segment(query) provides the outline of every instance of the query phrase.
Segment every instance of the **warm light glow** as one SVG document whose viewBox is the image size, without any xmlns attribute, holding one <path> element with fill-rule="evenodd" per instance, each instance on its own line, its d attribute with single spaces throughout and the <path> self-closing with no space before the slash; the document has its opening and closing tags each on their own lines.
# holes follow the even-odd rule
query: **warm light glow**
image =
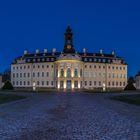
<svg viewBox="0 0 140 140">
<path fill-rule="evenodd" d="M 66 77 L 66 71 L 64 74 L 64 77 Z"/>
<path fill-rule="evenodd" d="M 78 88 L 80 88 L 80 84 L 78 84 Z"/>
<path fill-rule="evenodd" d="M 58 71 L 58 79 L 60 77 L 60 73 Z"/>
<path fill-rule="evenodd" d="M 58 90 L 60 88 L 60 84 L 58 84 Z"/>
<path fill-rule="evenodd" d="M 37 83 L 33 82 L 33 91 L 37 90 L 36 89 L 36 84 Z"/>
<path fill-rule="evenodd" d="M 106 89 L 106 87 L 104 86 L 106 86 L 104 82 L 103 84 L 103 91 L 107 90 Z"/>
<path fill-rule="evenodd" d="M 37 86 L 36 85 L 35 81 L 34 83 L 33 81 L 33 87 Z"/>
<path fill-rule="evenodd" d="M 72 84 L 72 90 L 74 88 L 74 84 Z"/>
<path fill-rule="evenodd" d="M 79 60 L 57 60 L 59 61 L 55 61 L 58 62 L 82 62 Z"/>
<path fill-rule="evenodd" d="M 66 87 L 66 83 L 64 83 L 64 90 Z"/>
<path fill-rule="evenodd" d="M 72 69 L 71 77 L 74 77 L 74 73 Z"/>
</svg>

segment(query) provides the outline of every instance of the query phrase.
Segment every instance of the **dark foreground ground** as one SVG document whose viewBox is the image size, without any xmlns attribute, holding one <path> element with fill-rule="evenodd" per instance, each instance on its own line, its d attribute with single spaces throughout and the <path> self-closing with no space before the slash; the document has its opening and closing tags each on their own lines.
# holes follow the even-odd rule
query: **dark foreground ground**
<svg viewBox="0 0 140 140">
<path fill-rule="evenodd" d="M 28 98 L 16 101 L 4 104 L 0 104 L 0 140 L 140 140 L 140 106 L 137 106 L 129 104 L 114 100 L 110 100 L 110 96 L 113 96 L 113 94 L 97 94 L 75 93 L 49 93 L 20 93 Z"/>
</svg>

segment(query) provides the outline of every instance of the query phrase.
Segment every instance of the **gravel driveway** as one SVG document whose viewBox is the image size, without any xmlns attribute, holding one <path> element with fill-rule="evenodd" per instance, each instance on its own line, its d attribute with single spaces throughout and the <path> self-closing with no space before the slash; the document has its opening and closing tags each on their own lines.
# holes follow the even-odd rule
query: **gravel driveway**
<svg viewBox="0 0 140 140">
<path fill-rule="evenodd" d="M 110 100 L 109 98 L 109 94 L 89 94 L 77 92 L 75 93 L 68 92 L 66 93 L 24 93 L 21 94 L 29 96 L 27 98 L 22 100 L 4 104 L 0 104 L 0 140 L 140 140 L 140 106 L 136 106 L 116 101 Z"/>
</svg>

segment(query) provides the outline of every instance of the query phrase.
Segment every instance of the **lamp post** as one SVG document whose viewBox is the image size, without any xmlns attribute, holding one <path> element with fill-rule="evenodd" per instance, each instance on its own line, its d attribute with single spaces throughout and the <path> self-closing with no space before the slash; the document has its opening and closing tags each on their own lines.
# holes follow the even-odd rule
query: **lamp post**
<svg viewBox="0 0 140 140">
<path fill-rule="evenodd" d="M 33 82 L 33 91 L 36 91 L 36 84 L 37 83 Z"/>
<path fill-rule="evenodd" d="M 106 90 L 106 86 L 104 82 L 103 84 L 103 90 L 105 93 Z"/>
</svg>

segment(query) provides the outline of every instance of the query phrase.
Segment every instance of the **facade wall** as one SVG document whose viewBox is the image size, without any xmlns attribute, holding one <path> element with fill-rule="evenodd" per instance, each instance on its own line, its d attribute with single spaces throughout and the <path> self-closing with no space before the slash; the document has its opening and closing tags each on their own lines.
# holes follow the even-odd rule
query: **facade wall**
<svg viewBox="0 0 140 140">
<path fill-rule="evenodd" d="M 58 88 L 69 88 L 69 86 L 72 88 L 82 88 L 83 86 L 83 62 L 76 60 L 67 60 L 69 61 L 63 60 L 65 61 L 61 60 L 56 62 L 56 68 L 57 66 L 56 70 L 58 74 L 56 74 L 57 89 Z M 70 81 L 70 85 L 67 84 L 69 84 L 68 82 Z M 64 70 L 64 75 L 62 74 L 63 72 Z"/>
<path fill-rule="evenodd" d="M 24 64 L 13 64 L 11 67 L 11 80 L 14 87 L 33 87 L 33 83 L 35 83 L 36 87 L 40 88 L 41 87 L 54 87 L 54 63 L 26 63 Z"/>
<path fill-rule="evenodd" d="M 107 89 L 111 89 L 115 88 L 122 89 L 126 86 L 127 82 L 127 65 L 121 64 L 96 63 L 84 62 L 77 60 L 60 60 L 55 62 L 39 63 L 33 63 L 13 64 L 11 67 L 11 77 L 13 86 L 18 88 L 19 87 L 28 87 L 32 88 L 34 83 L 37 88 L 67 88 L 68 84 L 70 84 L 71 88 L 75 88 L 96 89 L 103 89 L 103 87 Z M 71 76 L 67 77 L 67 69 L 70 68 L 71 72 Z M 65 70 L 64 71 L 64 75 L 62 77 L 61 74 L 61 69 Z M 78 70 L 76 76 L 74 76 L 76 68 Z M 70 81 L 72 83 L 67 83 Z M 62 85 L 63 82 L 63 87 Z"/>
<path fill-rule="evenodd" d="M 112 88 L 118 88 L 122 89 L 126 86 L 127 82 L 127 65 L 114 64 L 98 63 L 85 63 L 84 66 L 84 88 L 92 88 L 94 89 L 99 88 L 103 88 L 105 85 L 105 88 L 111 89 Z"/>
</svg>

